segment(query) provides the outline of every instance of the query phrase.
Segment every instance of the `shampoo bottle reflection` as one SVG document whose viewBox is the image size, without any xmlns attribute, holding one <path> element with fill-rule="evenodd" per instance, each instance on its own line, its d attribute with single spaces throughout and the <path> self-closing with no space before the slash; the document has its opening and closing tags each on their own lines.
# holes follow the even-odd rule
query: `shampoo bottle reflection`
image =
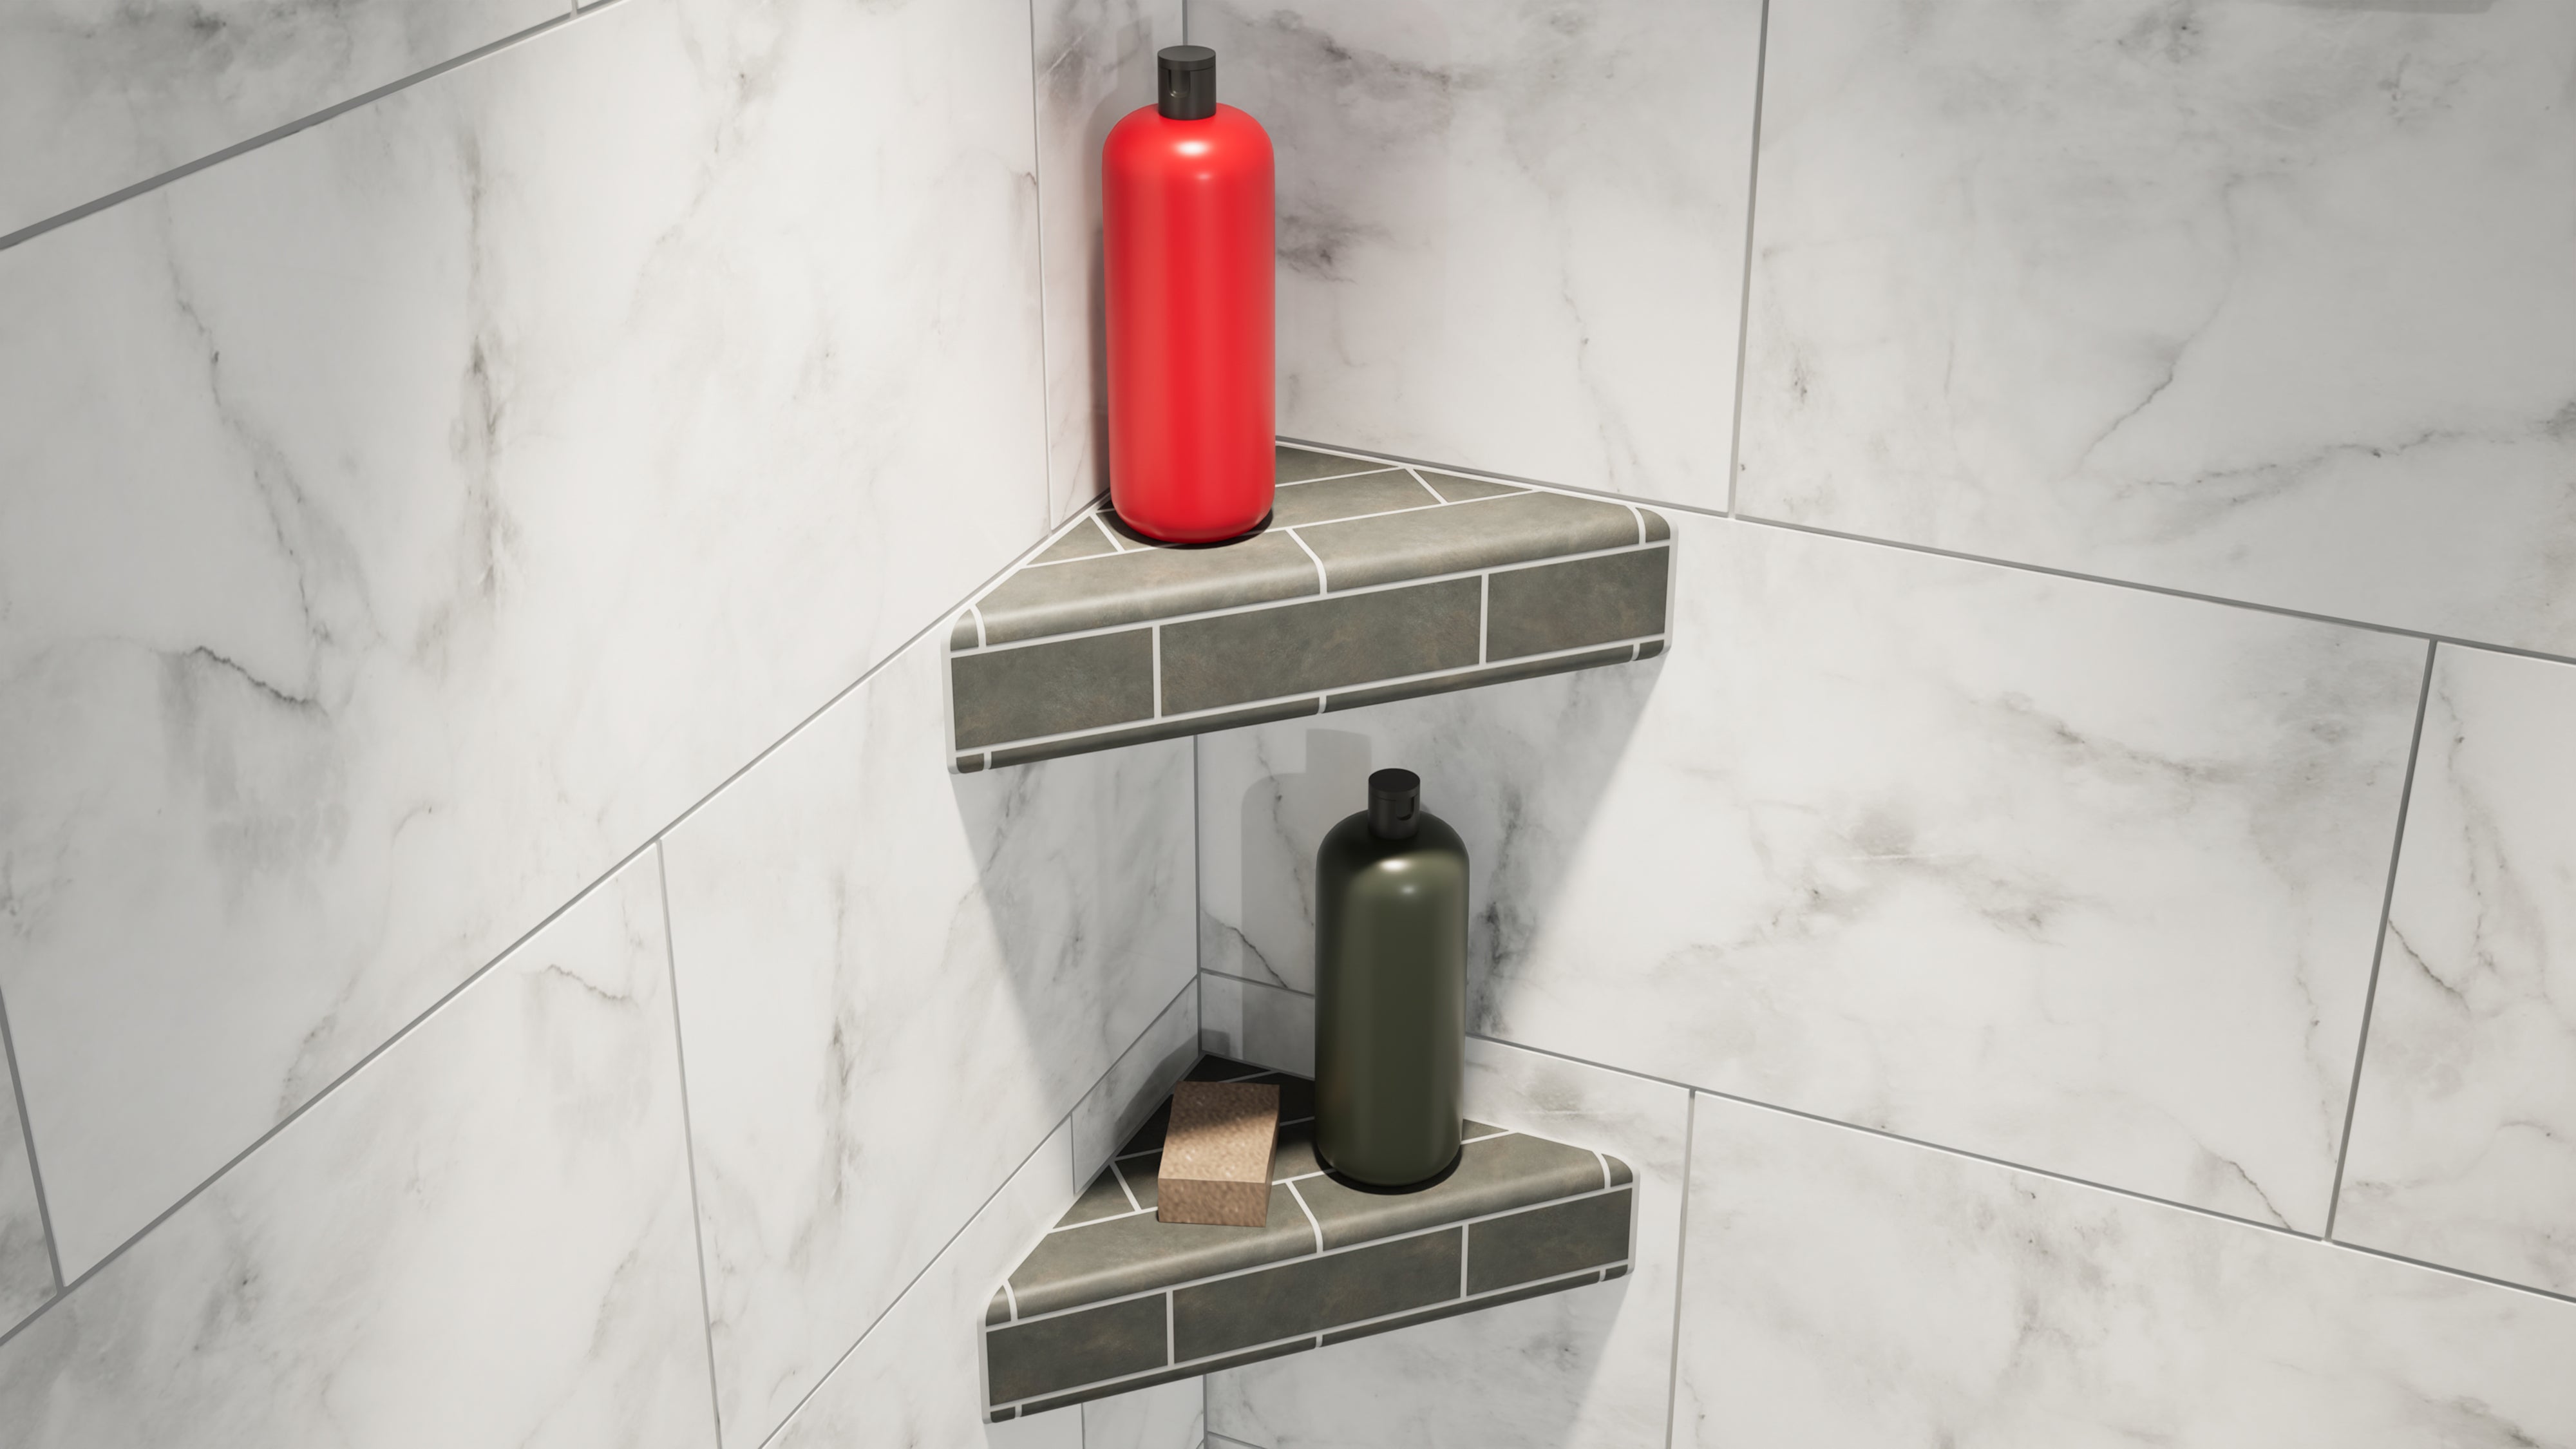
<svg viewBox="0 0 2576 1449">
<path fill-rule="evenodd" d="M 1356 1186 L 1398 1191 L 1439 1180 L 1455 1165 L 1461 1150 L 1468 854 L 1455 830 L 1420 807 L 1420 778 L 1410 771 L 1387 768 L 1368 777 L 1368 808 L 1341 821 L 1327 833 L 1318 853 L 1316 877 L 1317 988 L 1315 1148 L 1325 1165 Z"/>
</svg>

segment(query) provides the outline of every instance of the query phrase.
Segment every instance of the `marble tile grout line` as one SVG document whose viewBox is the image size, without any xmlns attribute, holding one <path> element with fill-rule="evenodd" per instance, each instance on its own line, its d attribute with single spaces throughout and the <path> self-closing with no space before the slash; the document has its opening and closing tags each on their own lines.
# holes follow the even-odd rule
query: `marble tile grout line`
<svg viewBox="0 0 2576 1449">
<path fill-rule="evenodd" d="M 1726 516 L 1734 517 L 1737 506 L 1737 489 L 1741 468 L 1742 420 L 1746 385 L 1744 373 L 1749 350 L 1750 286 L 1754 262 L 1755 222 L 1758 205 L 1758 181 L 1765 82 L 1767 75 L 1767 43 L 1770 0 L 1763 0 L 1757 34 L 1756 70 L 1749 145 L 1743 263 L 1739 297 L 1739 332 L 1736 358 L 1726 497 Z"/>
<path fill-rule="evenodd" d="M 39 1221 L 45 1240 L 53 1287 L 46 1303 L 58 1300 L 67 1290 L 38 1157 L 30 1109 L 14 1046 L 14 1041 L 4 995 L 0 995 L 0 1059 L 4 1059 L 16 1105 L 19 1125 L 27 1157 L 32 1189 L 37 1201 Z M 28 1322 L 42 1310 L 41 1306 L 28 1315 Z M 8 1334 L 0 1332 L 0 1343 L 5 1343 Z"/>
<path fill-rule="evenodd" d="M 1074 1103 L 971 1212 L 965 1215 L 953 1232 L 925 1260 L 922 1266 L 871 1320 L 759 1442 L 757 1449 L 767 1449 L 848 1359 L 902 1302 L 975 1222 L 1047 1146 L 1059 1130 L 1068 1132 L 1083 1103 L 1107 1083 L 1118 1067 L 1162 1018 L 1159 1010 L 1138 1035 L 1076 1098 Z M 1082 1185 L 1071 1178 L 1073 1142 L 1066 1141 L 1068 1194 L 1078 1194 Z M 1178 992 L 1164 1004 L 1163 1011 L 1179 1000 Z M 1011 1306 L 1017 1322 L 1015 1295 Z M 979 1331 L 989 1331 L 989 1325 L 979 1325 Z"/>
<path fill-rule="evenodd" d="M 1386 461 L 1441 469 L 1469 477 L 1515 483 L 1606 501 L 1626 502 L 1744 526 L 1782 530 L 1858 544 L 2226 607 L 2553 663 L 2576 665 L 2576 652 L 2561 653 L 2399 625 L 2388 624 L 2020 560 L 1722 510 L 1656 497 L 1626 495 L 1615 491 L 1385 454 Z M 1310 449 L 1330 446 L 1283 436 L 1280 443 Z"/>
<path fill-rule="evenodd" d="M 1686 1264 L 1690 1184 L 1696 1133 L 1696 1104 L 1700 1093 L 1693 1091 L 1686 1095 L 1685 1152 L 1681 1178 L 1681 1197 L 1676 1235 L 1673 1322 L 1669 1351 L 1665 1449 L 1672 1449 L 1678 1398 L 1678 1365 L 1686 1281 Z"/>
<path fill-rule="evenodd" d="M 0 252 L 311 128 L 392 95 L 616 6 L 622 0 L 600 0 L 586 7 L 575 5 L 537 24 L 327 106 L 0 236 Z"/>
<path fill-rule="evenodd" d="M 676 961 L 676 939 L 671 919 L 666 855 L 658 838 L 653 844 L 657 891 L 664 931 L 667 980 L 671 1005 L 672 1033 L 679 1090 L 685 1168 L 688 1176 L 690 1212 L 701 1299 L 701 1315 L 710 1397 L 708 1403 L 713 1447 L 722 1445 L 721 1394 L 713 1342 L 713 1322 L 694 1146 L 694 1126 L 690 1104 L 684 1040 L 679 1006 Z"/>
<path fill-rule="evenodd" d="M 2332 1241 L 2350 1148 L 2376 996 L 2401 861 L 2412 792 L 2423 745 L 2423 736 L 2440 644 L 2427 643 L 2413 731 L 2402 781 L 2388 868 L 2352 1068 L 2323 1237 Z"/>
<path fill-rule="evenodd" d="M 951 627 L 962 600 L 911 634 L 770 743 L 504 946 L 181 1195 L 79 1275 L 66 1281 L 57 1293 L 19 1323 L 0 1332 L 2 1348 L 104 1270 L 232 1170 L 448 1006 L 501 963 L 607 883 L 727 789 L 938 629 Z M 1044 546 L 1041 538 L 969 592 L 966 598 L 975 598 Z M 584 15 L 619 4 L 625 0 L 603 0 Z"/>
</svg>

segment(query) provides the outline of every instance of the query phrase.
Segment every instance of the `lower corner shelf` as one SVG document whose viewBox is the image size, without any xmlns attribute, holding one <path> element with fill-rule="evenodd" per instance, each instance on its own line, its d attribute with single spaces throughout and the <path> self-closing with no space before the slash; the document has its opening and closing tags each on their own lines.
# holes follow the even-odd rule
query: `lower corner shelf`
<svg viewBox="0 0 2576 1449">
<path fill-rule="evenodd" d="M 1635 1205 L 1633 1175 L 1625 1162 L 1594 1151 L 1470 1122 L 1459 1165 L 1436 1185 L 1401 1195 L 1355 1191 L 1325 1173 L 1312 1154 L 1310 1081 L 1211 1056 L 1188 1073 L 1191 1080 L 1270 1082 L 1282 1087 L 1282 1115 L 1265 1226 L 1221 1227 L 1161 1223 L 1155 1215 L 1155 1183 L 1169 1103 L 1144 1125 L 996 1292 L 983 1325 L 988 1415 L 995 1422 L 1619 1277 L 1628 1271 Z"/>
</svg>

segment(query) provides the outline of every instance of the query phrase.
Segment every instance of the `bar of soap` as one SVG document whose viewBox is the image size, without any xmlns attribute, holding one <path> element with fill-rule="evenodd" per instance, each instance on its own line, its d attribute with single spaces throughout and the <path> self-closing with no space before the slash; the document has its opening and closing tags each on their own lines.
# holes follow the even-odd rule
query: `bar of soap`
<svg viewBox="0 0 2576 1449">
<path fill-rule="evenodd" d="M 1159 1222 L 1259 1227 L 1266 1224 L 1279 1104 L 1279 1088 L 1274 1084 L 1182 1082 L 1175 1090 L 1158 1176 L 1158 1218 Z"/>
</svg>

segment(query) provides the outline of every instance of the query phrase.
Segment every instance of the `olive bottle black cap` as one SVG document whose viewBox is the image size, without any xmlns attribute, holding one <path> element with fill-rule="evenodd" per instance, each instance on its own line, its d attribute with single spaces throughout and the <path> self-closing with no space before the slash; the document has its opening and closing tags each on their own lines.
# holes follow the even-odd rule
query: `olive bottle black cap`
<svg viewBox="0 0 2576 1449">
<path fill-rule="evenodd" d="M 1165 118 L 1188 120 L 1212 118 L 1216 107 L 1215 51 L 1203 46 L 1183 45 L 1164 48 L 1158 52 L 1159 113 Z"/>
<path fill-rule="evenodd" d="M 1413 837 L 1418 831 L 1420 780 L 1414 772 L 1401 769 L 1384 769 L 1372 773 L 1368 780 L 1368 811 L 1371 834 L 1383 839 L 1404 839 Z"/>
</svg>

